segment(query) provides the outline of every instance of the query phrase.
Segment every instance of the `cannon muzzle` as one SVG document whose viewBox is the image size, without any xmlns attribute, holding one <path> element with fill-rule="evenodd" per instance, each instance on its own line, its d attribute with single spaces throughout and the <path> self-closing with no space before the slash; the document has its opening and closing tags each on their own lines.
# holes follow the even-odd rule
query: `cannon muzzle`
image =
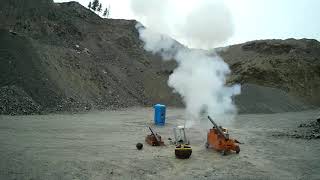
<svg viewBox="0 0 320 180">
<path fill-rule="evenodd" d="M 229 139 L 222 130 L 213 120 L 209 115 L 208 118 L 211 122 L 213 124 L 213 128 L 216 128 L 219 134 L 222 135 L 227 141 Z"/>
<path fill-rule="evenodd" d="M 151 127 L 148 127 L 151 132 L 151 133 L 155 138 L 158 144 L 160 144 L 160 140 L 157 135 L 153 130 Z"/>
</svg>

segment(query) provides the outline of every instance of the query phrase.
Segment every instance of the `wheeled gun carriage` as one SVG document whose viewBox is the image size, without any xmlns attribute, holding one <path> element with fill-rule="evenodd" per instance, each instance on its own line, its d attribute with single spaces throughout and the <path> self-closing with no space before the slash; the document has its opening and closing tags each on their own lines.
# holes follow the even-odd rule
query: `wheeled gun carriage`
<svg viewBox="0 0 320 180">
<path fill-rule="evenodd" d="M 240 152 L 240 148 L 239 146 L 240 142 L 235 139 L 233 139 L 229 138 L 229 134 L 227 129 L 223 128 L 215 123 L 209 115 L 208 118 L 213 125 L 213 128 L 210 129 L 207 135 L 206 149 L 207 148 L 212 148 L 216 150 L 221 152 L 224 155 L 231 151 L 236 151 L 234 152 L 238 153 Z"/>
</svg>

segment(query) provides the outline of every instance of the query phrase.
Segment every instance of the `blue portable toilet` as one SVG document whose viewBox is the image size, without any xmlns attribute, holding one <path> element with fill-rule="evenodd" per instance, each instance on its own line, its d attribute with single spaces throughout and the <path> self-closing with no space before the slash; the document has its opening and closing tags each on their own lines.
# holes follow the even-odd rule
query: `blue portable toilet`
<svg viewBox="0 0 320 180">
<path fill-rule="evenodd" d="M 161 104 L 157 104 L 155 105 L 154 106 L 154 121 L 156 125 L 164 125 L 165 123 L 166 107 L 166 106 Z"/>
</svg>

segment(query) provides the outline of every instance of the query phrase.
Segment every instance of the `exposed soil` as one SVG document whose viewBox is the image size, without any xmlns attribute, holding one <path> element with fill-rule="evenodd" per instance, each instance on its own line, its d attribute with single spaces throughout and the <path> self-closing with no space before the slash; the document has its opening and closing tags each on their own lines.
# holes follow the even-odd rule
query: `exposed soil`
<svg viewBox="0 0 320 180">
<path fill-rule="evenodd" d="M 35 2 L 10 0 L 3 5 L 0 18 L 7 18 L 1 20 L 0 27 L 0 61 L 0 74 L 0 87 L 13 85 L 22 89 L 36 102 L 40 105 L 42 110 L 51 112 L 56 111 L 82 111 L 90 109 L 115 109 L 139 105 L 144 106 L 160 102 L 171 105 L 181 105 L 180 99 L 166 84 L 167 79 L 170 72 L 166 70 L 167 65 L 173 68 L 172 62 L 164 63 L 158 57 L 145 52 L 139 39 L 137 30 L 135 28 L 136 21 L 123 20 L 103 19 L 79 4 L 75 2 L 56 4 L 45 1 L 39 4 Z M 9 110 L 3 114 L 13 114 Z M 21 3 L 26 3 L 22 7 Z"/>
<path fill-rule="evenodd" d="M 242 44 L 231 46 L 220 51 L 220 53 L 224 59 L 230 66 L 232 70 L 232 74 L 229 80 L 230 82 L 247 83 L 268 87 L 279 89 L 298 100 L 310 104 L 319 106 L 320 98 L 319 91 L 320 93 L 320 44 L 317 40 L 309 39 L 302 39 L 298 40 L 294 39 L 288 39 L 284 40 L 265 40 L 253 41 Z"/>
<path fill-rule="evenodd" d="M 64 114 L 17 116 L 0 116 L 0 179 L 107 179 L 256 179 L 320 179 L 320 156 L 319 158 L 320 146 L 319 139 L 305 139 L 286 136 L 274 136 L 274 134 L 293 132 L 302 123 L 311 124 L 319 114 L 319 110 L 290 113 L 238 115 L 234 121 L 222 122 L 215 118 L 218 123 L 229 129 L 230 137 L 234 137 L 244 144 L 239 145 L 241 150 L 239 154 L 233 153 L 223 156 L 218 152 L 205 148 L 206 131 L 200 127 L 211 127 L 204 118 L 192 128 L 186 131 L 193 151 L 189 160 L 176 159 L 174 153 L 175 146 L 171 145 L 167 139 L 173 137 L 173 126 L 182 125 L 184 121 L 184 110 L 168 108 L 166 124 L 164 127 L 155 127 L 152 122 L 153 112 L 152 108 L 146 109 L 137 108 L 119 111 L 92 112 L 84 114 Z M 146 125 L 153 127 L 163 138 L 166 146 L 160 147 L 154 147 L 144 143 L 145 136 L 150 133 Z M 139 142 L 144 144 L 142 150 L 137 150 L 136 145 Z"/>
<path fill-rule="evenodd" d="M 169 143 L 168 138 L 173 138 L 172 128 L 177 125 L 182 125 L 185 119 L 183 109 L 176 109 L 182 105 L 181 98 L 167 86 L 167 79 L 177 65 L 174 61 L 162 61 L 160 57 L 146 52 L 135 28 L 136 20 L 103 19 L 78 3 L 72 2 L 56 4 L 49 0 L 5 0 L 0 7 L 0 109 L 0 119 L 0 179 L 241 179 L 320 179 L 320 142 L 320 120 L 319 114 L 320 96 L 320 42 L 310 39 L 264 40 L 254 41 L 223 48 L 215 49 L 230 66 L 232 73 L 228 79 L 228 84 L 241 83 L 243 92 L 234 99 L 240 113 L 248 113 L 236 116 L 234 120 L 225 122 L 216 119 L 218 123 L 229 129 L 230 135 L 242 142 L 240 154 L 232 153 L 226 156 L 204 147 L 206 139 L 206 128 L 212 127 L 204 117 L 193 127 L 187 130 L 193 151 L 190 159 L 184 160 L 176 159 L 174 155 L 174 146 Z M 151 108 L 139 108 L 143 106 L 151 107 L 155 102 L 169 105 L 166 127 L 155 127 L 152 122 L 153 112 Z M 166 146 L 160 147 L 152 147 L 143 142 L 149 132 L 146 126 L 152 126 L 164 139 Z M 139 142 L 143 144 L 143 148 L 137 151 L 136 146 Z M 63 112 L 68 114 L 49 114 Z"/>
<path fill-rule="evenodd" d="M 13 108 L 1 108 L 0 114 L 27 114 L 66 111 L 70 112 L 107 109 L 116 109 L 137 106 L 151 106 L 157 103 L 161 103 L 178 107 L 182 106 L 181 98 L 167 86 L 167 79 L 176 66 L 174 61 L 163 62 L 160 58 L 145 51 L 135 28 L 137 21 L 129 20 L 103 19 L 78 3 L 72 2 L 55 4 L 50 0 L 29 1 L 25 0 L 7 0 L 0 6 L 0 87 L 2 94 L 1 100 L 6 102 L 11 95 L 3 94 L 3 89 L 14 87 L 23 93 L 15 93 L 15 103 Z M 234 99 L 241 113 L 269 113 L 293 111 L 299 111 L 316 107 L 320 105 L 320 44 L 317 40 L 303 39 L 299 40 L 290 39 L 286 40 L 269 40 L 255 41 L 218 49 L 218 53 L 225 59 L 232 69 L 232 73 L 228 80 L 229 84 L 238 83 L 242 84 L 242 94 Z M 27 101 L 34 103 L 37 108 L 25 107 Z M 252 95 L 259 95 L 257 99 Z"/>
</svg>

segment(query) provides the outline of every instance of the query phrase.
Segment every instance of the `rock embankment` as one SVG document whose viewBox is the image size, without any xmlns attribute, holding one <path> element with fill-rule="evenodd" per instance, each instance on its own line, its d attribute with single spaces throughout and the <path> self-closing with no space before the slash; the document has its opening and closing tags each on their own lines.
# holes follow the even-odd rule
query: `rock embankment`
<svg viewBox="0 0 320 180">
<path fill-rule="evenodd" d="M 41 112 L 41 109 L 39 105 L 25 92 L 21 88 L 14 86 L 5 86 L 0 88 L 0 114 L 8 114 L 12 115 L 21 114 L 36 114 Z"/>
<path fill-rule="evenodd" d="M 115 109 L 136 106 L 151 106 L 156 103 L 163 103 L 169 106 L 182 106 L 181 98 L 167 85 L 167 79 L 177 65 L 174 61 L 163 61 L 158 57 L 145 51 L 135 26 L 137 22 L 133 20 L 105 19 L 100 17 L 77 2 L 55 3 L 51 0 L 9 0 L 3 2 L 0 7 L 0 71 L 1 107 L 0 114 L 30 114 L 44 112 L 71 111 L 82 111 L 96 109 Z M 290 39 L 286 40 L 265 40 L 249 42 L 220 49 L 218 52 L 231 67 L 232 72 L 227 83 L 239 83 L 243 86 L 241 96 L 234 98 L 240 113 L 269 113 L 289 111 L 300 111 L 320 104 L 320 43 L 315 40 L 304 39 L 300 40 Z"/>
</svg>

